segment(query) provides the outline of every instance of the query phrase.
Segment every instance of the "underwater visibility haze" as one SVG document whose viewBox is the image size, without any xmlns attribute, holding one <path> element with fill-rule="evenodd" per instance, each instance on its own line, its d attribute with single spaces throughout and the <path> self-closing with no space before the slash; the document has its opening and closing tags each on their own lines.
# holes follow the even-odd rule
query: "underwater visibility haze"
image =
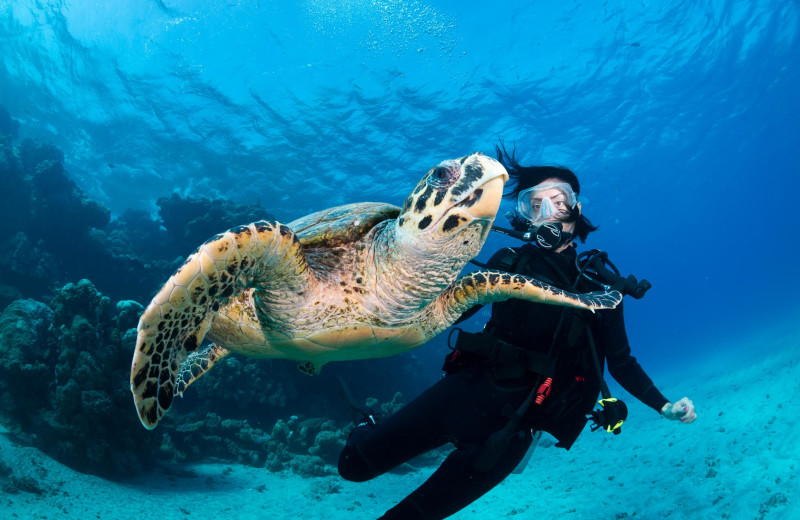
<svg viewBox="0 0 800 520">
<path fill-rule="evenodd" d="M 795 413 L 800 355 L 797 194 L 800 189 L 800 5 L 795 0 L 563 1 L 280 0 L 176 1 L 0 0 L 0 384 L 0 484 L 9 510 L 21 517 L 132 517 L 122 505 L 161 499 L 165 518 L 377 517 L 420 484 L 443 456 L 437 452 L 373 483 L 352 485 L 336 475 L 336 460 L 351 427 L 349 410 L 338 394 L 337 377 L 347 380 L 357 398 L 389 415 L 439 378 L 448 332 L 409 353 L 386 359 L 330 363 L 317 377 L 305 377 L 291 362 L 230 356 L 186 393 L 155 431 L 139 425 L 128 382 L 139 316 L 160 286 L 204 240 L 233 226 L 270 218 L 285 223 L 319 210 L 353 202 L 384 202 L 400 206 L 426 171 L 442 161 L 478 152 L 492 156 L 501 142 L 525 165 L 562 165 L 575 171 L 581 182 L 581 210 L 599 228 L 580 249 L 603 248 L 621 272 L 649 280 L 653 287 L 642 300 L 626 299 L 626 325 L 633 353 L 669 399 L 692 396 L 700 419 L 690 426 L 666 424 L 634 399 L 622 436 L 585 432 L 568 453 L 543 440 L 523 475 L 515 475 L 453 518 L 491 518 L 524 514 L 526 518 L 799 518 Z M 493 232 L 477 259 L 481 260 L 516 240 Z M 485 308 L 463 326 L 478 331 L 489 315 Z M 505 200 L 494 223 L 504 227 L 514 202 Z M 210 496 L 240 509 L 205 510 Z"/>
</svg>

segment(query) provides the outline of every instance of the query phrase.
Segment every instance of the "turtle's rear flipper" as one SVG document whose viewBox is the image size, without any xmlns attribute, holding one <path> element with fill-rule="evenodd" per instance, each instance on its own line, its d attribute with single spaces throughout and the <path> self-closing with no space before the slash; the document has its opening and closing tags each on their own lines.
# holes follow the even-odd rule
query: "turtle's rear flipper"
<svg viewBox="0 0 800 520">
<path fill-rule="evenodd" d="M 214 343 L 213 343 L 189 354 L 184 362 L 180 364 L 177 380 L 177 387 L 175 391 L 175 396 L 181 396 L 189 386 L 206 373 L 219 361 L 230 353 L 230 351 Z"/>
<path fill-rule="evenodd" d="M 187 260 L 159 291 L 144 312 L 139 322 L 137 342 L 131 369 L 131 389 L 141 422 L 147 429 L 152 429 L 171 406 L 174 397 L 214 365 L 207 362 L 212 356 L 218 361 L 221 352 L 213 350 L 190 357 L 200 346 L 221 307 L 245 289 L 257 283 L 264 284 L 274 279 L 280 280 L 307 270 L 299 241 L 290 229 L 280 223 L 260 221 L 253 224 L 232 229 L 207 241 Z M 189 370 L 189 377 L 178 379 L 181 367 L 202 369 L 195 375 Z"/>
</svg>

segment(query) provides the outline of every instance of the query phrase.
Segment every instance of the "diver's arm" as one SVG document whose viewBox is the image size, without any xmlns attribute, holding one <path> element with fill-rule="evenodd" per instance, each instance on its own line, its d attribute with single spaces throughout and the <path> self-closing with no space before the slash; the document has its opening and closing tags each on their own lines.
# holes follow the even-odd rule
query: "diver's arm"
<svg viewBox="0 0 800 520">
<path fill-rule="evenodd" d="M 596 342 L 599 348 L 604 351 L 610 374 L 622 387 L 646 405 L 659 412 L 669 401 L 657 388 L 641 366 L 631 352 L 624 324 L 623 309 L 622 303 L 616 309 L 608 311 L 602 311 L 596 327 L 593 328 L 596 335 Z"/>
<path fill-rule="evenodd" d="M 605 353 L 610 375 L 635 397 L 658 412 L 669 420 L 679 420 L 685 423 L 692 423 L 697 417 L 692 401 L 685 397 L 674 403 L 667 400 L 654 384 L 650 378 L 632 355 L 624 325 L 622 304 L 616 309 L 603 312 L 598 328 L 600 337 L 597 341 L 606 348 Z"/>
<path fill-rule="evenodd" d="M 626 345 L 627 354 L 621 354 L 607 357 L 609 371 L 612 377 L 626 390 L 643 403 L 655 410 L 660 412 L 669 401 L 658 389 L 650 378 L 639 364 L 635 357 L 630 354 L 630 348 Z"/>
</svg>

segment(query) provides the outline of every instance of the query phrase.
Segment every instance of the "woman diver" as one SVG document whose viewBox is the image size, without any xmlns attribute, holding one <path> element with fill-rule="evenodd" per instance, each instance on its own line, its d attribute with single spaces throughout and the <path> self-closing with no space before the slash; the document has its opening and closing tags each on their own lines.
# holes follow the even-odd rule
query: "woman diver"
<svg viewBox="0 0 800 520">
<path fill-rule="evenodd" d="M 345 479 L 359 482 L 369 480 L 421 454 L 450 442 L 456 447 L 429 479 L 381 518 L 386 519 L 443 519 L 468 505 L 505 479 L 523 460 L 534 440 L 543 430 L 557 438 L 558 446 L 569 450 L 590 418 L 597 427 L 618 434 L 628 411 L 621 401 L 611 398 L 601 373 L 604 360 L 612 377 L 633 396 L 668 419 L 690 424 L 697 418 L 692 401 L 685 397 L 674 403 L 665 398 L 632 355 L 624 325 L 622 305 L 595 313 L 518 300 L 509 300 L 491 305 L 491 317 L 479 335 L 460 331 L 453 351 L 445 358 L 443 378 L 395 414 L 377 423 L 370 417 L 354 429 L 339 459 L 339 472 Z M 579 180 L 570 169 L 547 166 L 522 167 L 502 146 L 497 148 L 498 159 L 507 167 L 514 189 L 505 196 L 518 199 L 511 223 L 513 230 L 500 230 L 527 241 L 519 247 L 499 249 L 485 267 L 531 276 L 568 291 L 583 292 L 612 287 L 640 297 L 649 286 L 611 271 L 605 254 L 596 250 L 577 255 L 575 238 L 583 242 L 596 228 L 581 212 Z M 601 409 L 593 411 L 598 394 L 602 392 Z M 471 309 L 460 321 L 475 313 L 480 307 Z"/>
</svg>

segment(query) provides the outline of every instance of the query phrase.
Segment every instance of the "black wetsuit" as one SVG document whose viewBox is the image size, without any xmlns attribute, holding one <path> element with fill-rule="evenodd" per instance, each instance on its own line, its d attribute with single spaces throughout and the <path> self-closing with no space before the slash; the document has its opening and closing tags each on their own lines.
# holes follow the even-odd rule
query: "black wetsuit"
<svg viewBox="0 0 800 520">
<path fill-rule="evenodd" d="M 552 378 L 552 391 L 541 405 L 532 405 L 509 444 L 492 469 L 479 471 L 473 467 L 475 458 L 492 434 L 507 425 L 509 418 L 501 412 L 509 406 L 516 410 L 542 378 L 534 373 L 510 373 L 495 359 L 471 352 L 454 351 L 445 361 L 446 376 L 406 406 L 374 427 L 364 426 L 355 429 L 340 457 L 339 472 L 344 478 L 354 481 L 369 480 L 422 453 L 451 442 L 457 447 L 426 482 L 381 518 L 388 519 L 442 519 L 465 507 L 503 480 L 521 461 L 532 441 L 531 429 L 546 431 L 558 439 L 558 446 L 569 449 L 585 425 L 586 415 L 594 408 L 601 384 L 592 360 L 585 325 L 590 325 L 599 358 L 607 361 L 610 373 L 627 391 L 658 412 L 667 401 L 631 354 L 624 326 L 622 308 L 593 313 L 518 300 L 493 303 L 491 319 L 485 330 L 493 336 L 515 346 L 540 352 L 550 361 L 547 375 Z M 531 244 L 517 248 L 498 251 L 486 265 L 490 268 L 500 268 L 535 277 L 562 288 L 570 288 L 578 274 L 573 247 L 561 253 L 543 252 Z M 586 283 L 578 286 L 579 293 L 598 289 Z M 554 337 L 556 341 L 552 358 L 546 357 Z M 554 336 L 563 312 L 564 318 L 559 334 Z"/>
</svg>

